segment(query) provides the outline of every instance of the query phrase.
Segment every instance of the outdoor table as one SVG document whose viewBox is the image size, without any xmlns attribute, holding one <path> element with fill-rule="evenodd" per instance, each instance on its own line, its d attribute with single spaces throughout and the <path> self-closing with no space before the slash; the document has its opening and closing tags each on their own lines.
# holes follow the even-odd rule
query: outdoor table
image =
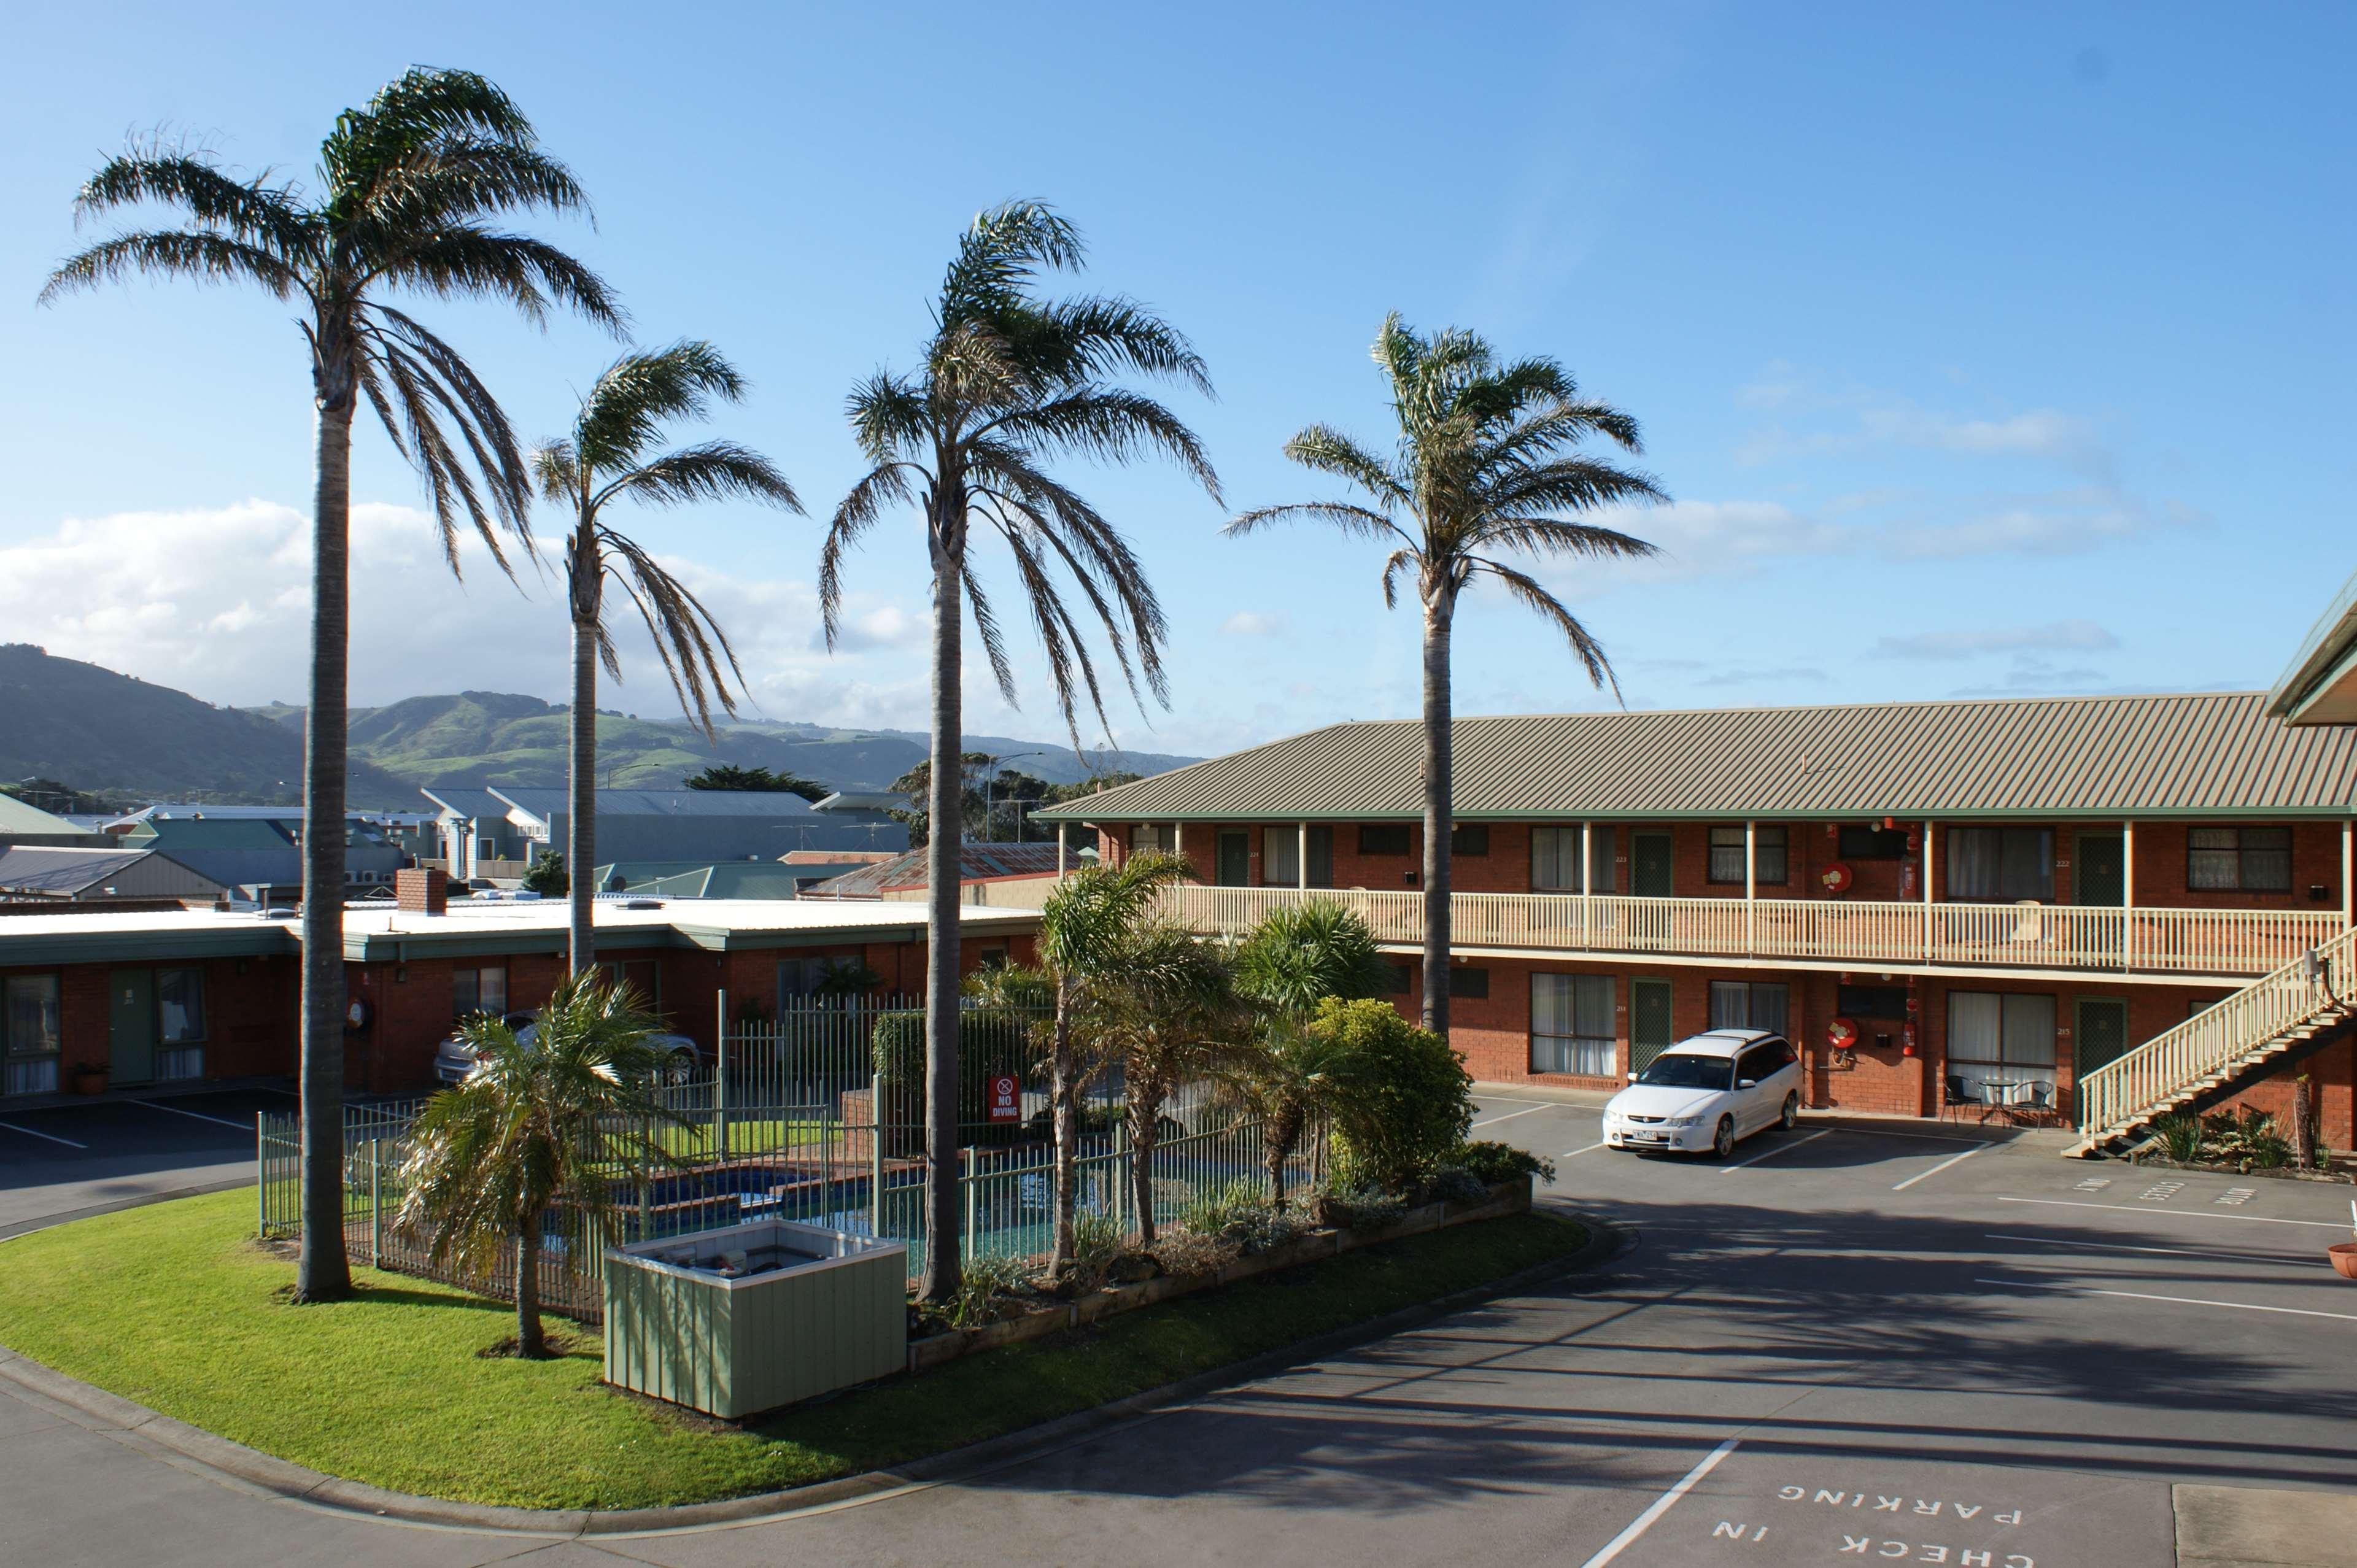
<svg viewBox="0 0 2357 1568">
<path fill-rule="evenodd" d="M 2000 1100 L 1991 1099 L 1985 1107 L 1980 1117 L 1980 1123 L 1985 1124 L 1991 1115 L 2003 1115 L 2010 1122 L 2015 1121 L 2012 1112 L 2010 1092 L 2026 1087 L 2028 1080 L 2007 1080 L 1983 1078 L 1979 1081 L 1984 1092 L 1992 1090 L 2006 1091 L 2007 1098 Z"/>
</svg>

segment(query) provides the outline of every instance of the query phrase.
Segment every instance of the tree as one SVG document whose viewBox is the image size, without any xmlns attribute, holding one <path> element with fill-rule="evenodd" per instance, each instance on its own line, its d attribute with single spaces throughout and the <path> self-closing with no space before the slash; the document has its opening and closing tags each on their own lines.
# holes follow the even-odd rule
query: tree
<svg viewBox="0 0 2357 1568">
<path fill-rule="evenodd" d="M 909 798 L 912 809 L 888 813 L 909 829 L 911 848 L 922 848 L 931 843 L 931 763 L 928 760 L 919 762 L 893 780 L 885 791 Z M 984 816 L 984 796 L 977 782 L 993 760 L 989 754 L 978 750 L 960 753 L 959 818 L 961 839 L 976 837 L 974 830 Z"/>
<path fill-rule="evenodd" d="M 576 1253 L 589 1256 L 619 1240 L 619 1196 L 674 1162 L 654 1133 L 683 1122 L 654 1091 L 667 1060 L 651 1037 L 662 1028 L 628 986 L 608 987 L 593 973 L 567 978 L 537 1016 L 529 1045 L 493 1015 L 479 1015 L 459 1026 L 458 1035 L 481 1063 L 465 1080 L 430 1098 L 416 1120 L 396 1225 L 425 1230 L 435 1262 L 457 1258 L 474 1270 L 488 1272 L 502 1250 L 511 1250 L 516 1269 L 517 1355 L 533 1359 L 547 1355 L 538 1307 L 538 1266 L 550 1211 L 561 1201 L 581 1227 Z"/>
<path fill-rule="evenodd" d="M 565 855 L 560 852 L 544 850 L 536 853 L 521 882 L 522 888 L 545 897 L 565 897 L 568 892 L 570 882 Z"/>
<path fill-rule="evenodd" d="M 716 763 L 683 779 L 683 787 L 690 790 L 784 792 L 795 794 L 814 803 L 835 792 L 832 788 L 787 770 L 773 770 L 766 767 L 748 767 Z"/>
<path fill-rule="evenodd" d="M 1140 1242 L 1150 1247 L 1157 1238 L 1152 1165 L 1162 1132 L 1162 1108 L 1182 1083 L 1194 1077 L 1219 1075 L 1253 1046 L 1252 1009 L 1235 990 L 1233 973 L 1222 950 L 1170 919 L 1157 919 L 1136 932 L 1128 945 L 1123 970 L 1099 1001 L 1103 1050 L 1121 1068 Z"/>
<path fill-rule="evenodd" d="M 316 199 L 291 184 L 237 179 L 208 155 L 152 141 L 106 162 L 81 189 L 75 207 L 85 217 L 151 202 L 184 209 L 185 227 L 121 231 L 70 257 L 50 276 L 41 300 L 139 274 L 248 283 L 296 307 L 309 358 L 315 408 L 313 613 L 305 746 L 301 1049 L 303 1227 L 296 1293 L 305 1302 L 342 1297 L 350 1288 L 342 1230 L 344 990 L 341 925 L 346 846 L 350 462 L 352 417 L 364 398 L 398 451 L 422 475 L 453 573 L 462 515 L 506 570 L 501 532 L 523 542 L 531 486 L 521 451 L 500 406 L 455 349 L 384 296 L 398 292 L 504 302 L 537 324 L 558 304 L 619 331 L 622 316 L 606 283 L 548 242 L 498 228 L 493 220 L 520 210 L 587 211 L 586 199 L 568 169 L 541 151 L 530 122 L 504 93 L 476 73 L 413 68 L 357 110 L 344 112 L 322 145 Z"/>
<path fill-rule="evenodd" d="M 1053 985 L 1053 1018 L 1046 1053 L 1053 1136 L 1050 1276 L 1060 1278 L 1074 1253 L 1080 1095 L 1104 1055 L 1085 1048 L 1105 1034 L 1110 1014 L 1135 999 L 1115 995 L 1126 986 L 1152 983 L 1148 961 L 1168 957 L 1165 950 L 1140 947 L 1140 937 L 1152 925 L 1163 890 L 1193 875 L 1189 864 L 1174 856 L 1137 855 L 1118 868 L 1087 867 L 1059 885 L 1043 902 L 1037 943 L 1040 965 Z"/>
<path fill-rule="evenodd" d="M 1454 618 L 1461 596 L 1475 577 L 1489 576 L 1560 630 L 1593 683 L 1619 690 L 1602 647 L 1545 585 L 1501 555 L 1630 559 L 1655 553 L 1645 541 L 1570 518 L 1620 503 L 1667 499 L 1653 479 L 1576 452 L 1582 440 L 1599 434 L 1632 454 L 1641 449 L 1637 423 L 1625 413 L 1580 395 L 1571 377 L 1555 360 L 1535 357 L 1501 365 L 1483 338 L 1455 328 L 1420 337 L 1393 314 L 1374 343 L 1373 357 L 1388 380 L 1399 433 L 1396 454 L 1388 461 L 1328 425 L 1306 426 L 1284 448 L 1291 460 L 1358 488 L 1373 504 L 1318 500 L 1259 509 L 1236 517 L 1225 532 L 1240 536 L 1280 521 L 1311 521 L 1392 547 L 1380 578 L 1387 607 L 1395 604 L 1395 578 L 1411 574 L 1423 609 L 1424 840 L 1423 1023 L 1444 1036 L 1448 1033 L 1454 778 L 1450 656 Z"/>
<path fill-rule="evenodd" d="M 1437 1033 L 1416 1027 L 1385 1001 L 1329 999 L 1321 1004 L 1308 1028 L 1340 1048 L 1342 1085 L 1331 1106 L 1336 1133 L 1353 1173 L 1384 1190 L 1405 1193 L 1460 1147 L 1474 1114 L 1470 1079 L 1456 1051 Z"/>
<path fill-rule="evenodd" d="M 1121 298 L 1039 299 L 1032 289 L 1041 271 L 1079 268 L 1082 246 L 1072 225 L 1040 203 L 1017 201 L 981 213 L 963 238 L 934 307 L 934 328 L 916 373 L 877 372 L 850 394 L 849 418 L 870 468 L 835 510 L 822 554 L 819 592 L 829 648 L 841 635 L 843 559 L 890 506 L 912 503 L 923 513 L 932 578 L 930 822 L 939 826 L 963 816 L 953 757 L 963 736 L 963 650 L 967 602 L 1000 692 L 1013 704 L 1016 688 L 1003 633 L 969 549 L 976 522 L 1003 538 L 1045 654 L 1059 708 L 1077 741 L 1077 705 L 1083 698 L 1103 720 L 1103 693 L 1082 627 L 1058 585 L 1059 567 L 1079 587 L 1135 697 L 1139 678 L 1166 703 L 1165 615 L 1128 542 L 1090 502 L 1047 470 L 1060 456 L 1124 462 L 1155 453 L 1172 458 L 1216 499 L 1218 482 L 1196 436 L 1163 404 L 1112 381 L 1124 372 L 1178 379 L 1209 393 L 1203 363 L 1183 336 L 1140 306 Z M 934 831 L 928 835 L 928 1228 L 935 1240 L 920 1292 L 928 1302 L 945 1302 L 959 1283 L 956 1134 L 959 834 Z"/>
<path fill-rule="evenodd" d="M 568 856 L 576 866 L 595 866 L 597 678 L 599 663 L 619 682 L 620 671 L 606 614 L 606 586 L 610 577 L 639 612 L 684 714 L 713 738 L 711 704 L 736 712 L 727 676 L 743 677 L 726 636 L 694 594 L 640 544 L 607 521 L 607 507 L 620 499 L 663 506 L 741 498 L 801 511 L 788 481 L 759 453 L 724 440 L 655 454 L 667 421 L 704 418 L 714 400 L 742 401 L 744 380 L 708 342 L 685 340 L 661 350 L 627 353 L 606 370 L 583 399 L 571 435 L 535 448 L 531 462 L 543 496 L 570 512 L 571 529 L 565 546 L 571 630 L 572 695 L 569 718 Z M 595 963 L 594 890 L 586 875 L 575 881 L 569 898 L 568 943 L 571 969 L 584 972 Z"/>
</svg>

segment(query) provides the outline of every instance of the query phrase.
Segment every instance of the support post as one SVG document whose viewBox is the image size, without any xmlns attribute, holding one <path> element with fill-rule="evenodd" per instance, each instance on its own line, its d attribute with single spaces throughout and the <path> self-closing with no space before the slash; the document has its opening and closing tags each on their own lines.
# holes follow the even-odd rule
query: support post
<svg viewBox="0 0 2357 1568">
<path fill-rule="evenodd" d="M 728 1069 L 728 1023 L 727 993 L 723 987 L 716 993 L 716 1022 L 713 1101 L 713 1119 L 716 1157 L 725 1161 L 729 1154 L 727 1096 Z"/>
<path fill-rule="evenodd" d="M 370 1262 L 372 1268 L 382 1269 L 382 1257 L 384 1227 L 382 1199 L 382 1138 L 371 1138 L 370 1143 L 370 1187 L 371 1226 Z"/>
<path fill-rule="evenodd" d="M 1185 855 L 1184 840 L 1184 822 L 1174 822 L 1172 835 L 1172 854 L 1183 859 Z"/>
<path fill-rule="evenodd" d="M 1150 1174 L 1147 1192 L 1139 1194 L 1133 1184 L 1127 1118 L 1125 1114 L 1114 1121 L 1113 1139 L 1114 1158 L 1112 1162 L 1111 1207 L 1114 1219 L 1126 1234 L 1136 1230 L 1137 1202 L 1151 1200 Z"/>
<path fill-rule="evenodd" d="M 870 1192 L 870 1236 L 879 1238 L 883 1237 L 883 1185 L 884 1172 L 882 1102 L 883 1078 L 880 1073 L 871 1076 L 869 1172 Z"/>
<path fill-rule="evenodd" d="M 1932 893 L 1934 823 L 1927 819 L 1922 825 L 1921 872 L 1921 901 L 1922 908 L 1922 955 L 1925 962 L 1930 962 L 1933 957 Z"/>
<path fill-rule="evenodd" d="M 264 1112 L 258 1112 L 254 1114 L 257 1182 L 257 1239 L 266 1238 L 268 1230 L 269 1200 L 272 1180 L 264 1126 Z"/>
<path fill-rule="evenodd" d="M 2341 824 L 2341 911 L 2344 927 L 2357 924 L 2357 888 L 2352 888 L 2352 872 L 2357 872 L 2357 824 L 2345 818 Z"/>
<path fill-rule="evenodd" d="M 2124 969 L 2134 970 L 2136 963 L 2135 884 L 2135 835 L 2133 820 L 2123 822 L 2123 855 L 2124 868 L 2122 961 Z"/>
<path fill-rule="evenodd" d="M 1745 950 L 1748 955 L 1756 950 L 1755 929 L 1757 822 L 1748 818 L 1744 824 L 1744 847 L 1745 864 L 1744 885 L 1745 912 Z"/>
<path fill-rule="evenodd" d="M 963 1220 L 961 1239 L 962 1259 L 970 1263 L 974 1259 L 976 1244 L 977 1188 L 980 1182 L 974 1147 L 969 1146 L 961 1151 L 961 1166 L 960 1184 L 963 1194 Z"/>
<path fill-rule="evenodd" d="M 1308 875 L 1308 851 L 1309 824 L 1305 822 L 1297 824 L 1297 883 L 1299 889 L 1306 892 L 1309 886 Z"/>
<path fill-rule="evenodd" d="M 1056 879 L 1060 884 L 1065 880 L 1067 874 L 1067 851 L 1068 845 L 1064 824 L 1059 822 L 1056 827 L 1057 836 L 1057 865 Z"/>
<path fill-rule="evenodd" d="M 1583 948 L 1589 946 L 1592 918 L 1594 835 L 1592 822 L 1583 821 L 1580 831 L 1581 864 L 1580 892 L 1580 940 Z"/>
</svg>

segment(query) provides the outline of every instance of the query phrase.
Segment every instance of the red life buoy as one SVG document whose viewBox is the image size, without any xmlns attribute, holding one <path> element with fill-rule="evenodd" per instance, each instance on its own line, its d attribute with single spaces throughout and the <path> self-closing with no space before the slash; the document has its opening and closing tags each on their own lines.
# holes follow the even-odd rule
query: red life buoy
<svg viewBox="0 0 2357 1568">
<path fill-rule="evenodd" d="M 1840 1051 L 1854 1047 L 1860 1035 L 1858 1026 L 1848 1017 L 1835 1017 L 1828 1027 L 1828 1041 L 1831 1047 Z"/>
<path fill-rule="evenodd" d="M 1844 863 L 1835 862 L 1825 866 L 1819 874 L 1819 881 L 1827 893 L 1839 894 L 1847 891 L 1853 884 L 1854 876 L 1850 868 Z"/>
</svg>

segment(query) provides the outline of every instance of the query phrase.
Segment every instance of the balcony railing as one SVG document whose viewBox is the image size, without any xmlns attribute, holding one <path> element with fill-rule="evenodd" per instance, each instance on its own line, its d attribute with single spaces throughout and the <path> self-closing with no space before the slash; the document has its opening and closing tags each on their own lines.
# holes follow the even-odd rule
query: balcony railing
<svg viewBox="0 0 2357 1568">
<path fill-rule="evenodd" d="M 1820 900 L 1762 900 L 1468 893 L 1452 899 L 1452 940 L 1457 946 L 1526 948 L 1544 950 L 1950 965 L 2138 971 L 2210 974 L 2266 974 L 2346 929 L 2336 912 Z M 1239 935 L 1275 908 L 1316 897 L 1338 901 L 1360 914 L 1384 943 L 1421 941 L 1424 896 L 1416 892 L 1189 886 L 1168 891 L 1168 911 L 1196 929 Z"/>
</svg>

